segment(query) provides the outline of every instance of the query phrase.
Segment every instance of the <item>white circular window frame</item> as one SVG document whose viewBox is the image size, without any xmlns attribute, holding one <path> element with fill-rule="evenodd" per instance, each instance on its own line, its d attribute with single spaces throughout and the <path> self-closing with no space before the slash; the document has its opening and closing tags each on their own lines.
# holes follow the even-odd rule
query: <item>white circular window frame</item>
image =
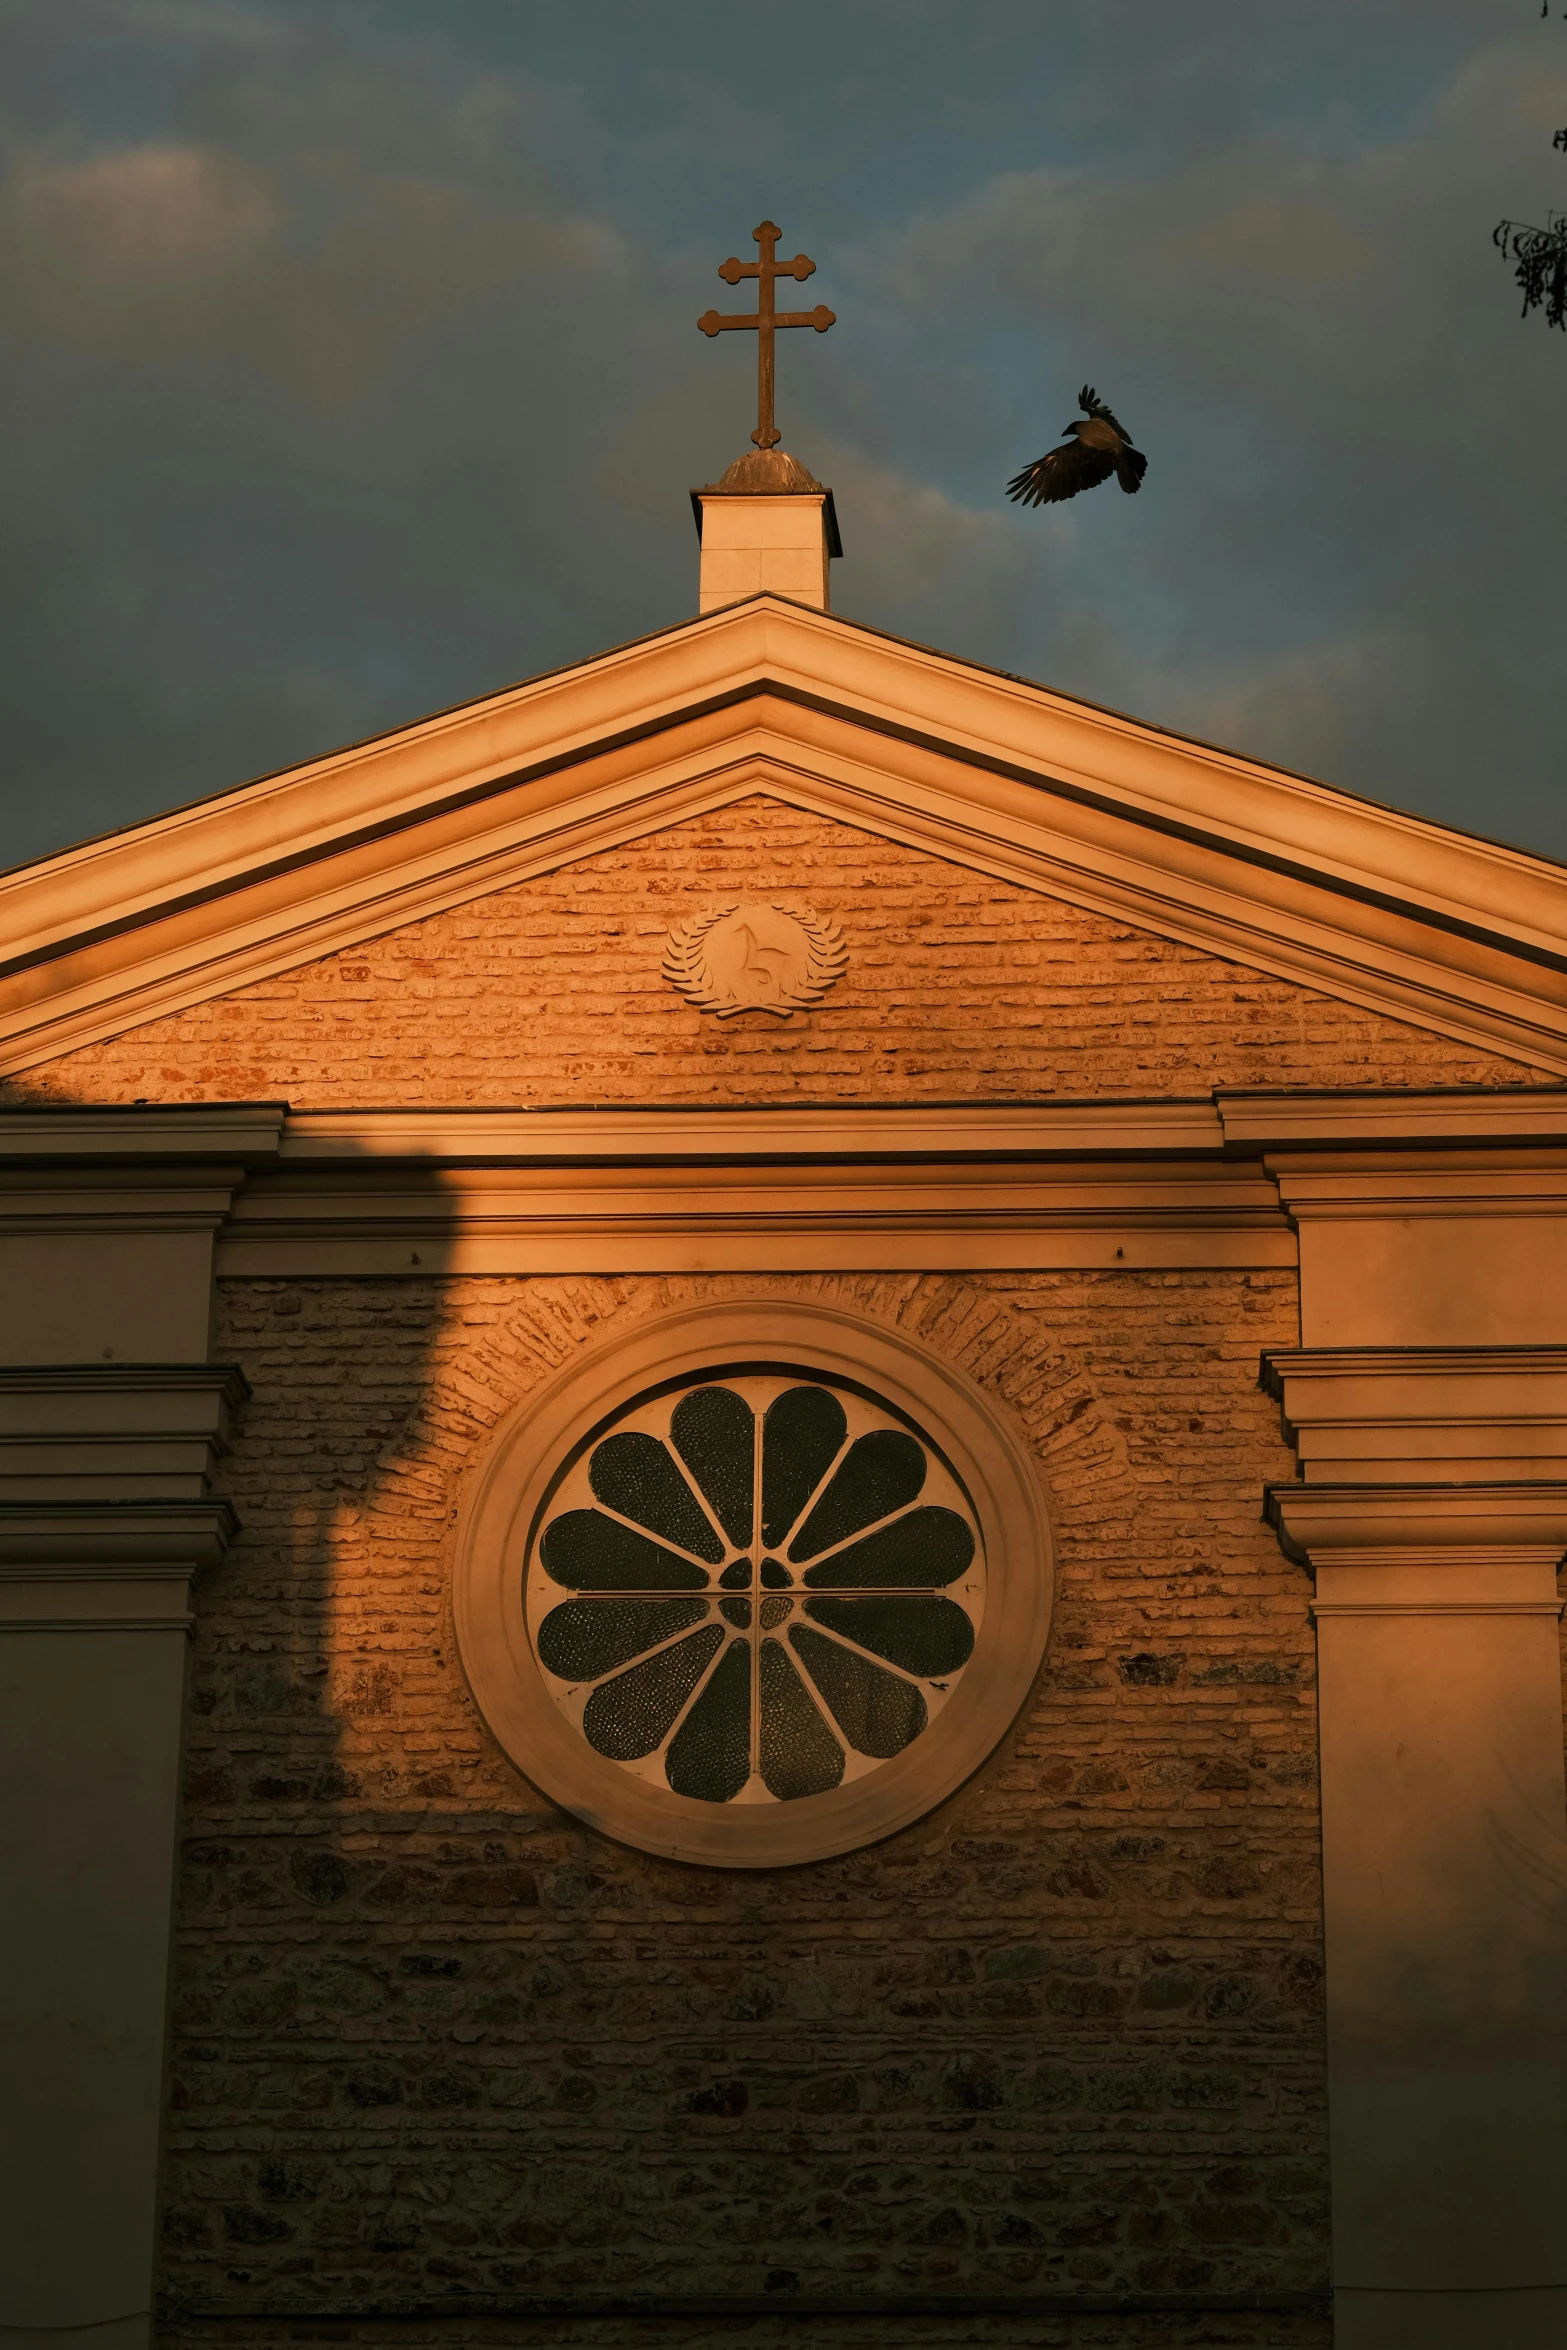
<svg viewBox="0 0 1567 2350">
<path fill-rule="evenodd" d="M 646 1851 L 690 1863 L 731 1868 L 776 1868 L 839 1855 L 889 1836 L 940 1804 L 982 1764 L 1012 1724 L 1036 1678 L 1048 1638 L 1054 1582 L 1049 1522 L 1028 1448 L 976 1384 L 896 1331 L 836 1308 L 771 1300 L 698 1306 L 645 1322 L 587 1352 L 504 1420 L 461 1508 L 454 1571 L 454 1616 L 459 1653 L 478 1709 L 505 1753 L 542 1792 L 602 1833 Z M 849 1786 L 775 1805 L 715 1805 L 650 1785 L 595 1752 L 559 1710 L 533 1648 L 524 1611 L 528 1547 L 561 1470 L 616 1413 L 659 1386 L 721 1380 L 749 1368 L 778 1370 L 864 1389 L 890 1405 L 941 1451 L 964 1488 L 982 1535 L 987 1599 L 973 1655 L 939 1718 L 901 1754 Z"/>
</svg>

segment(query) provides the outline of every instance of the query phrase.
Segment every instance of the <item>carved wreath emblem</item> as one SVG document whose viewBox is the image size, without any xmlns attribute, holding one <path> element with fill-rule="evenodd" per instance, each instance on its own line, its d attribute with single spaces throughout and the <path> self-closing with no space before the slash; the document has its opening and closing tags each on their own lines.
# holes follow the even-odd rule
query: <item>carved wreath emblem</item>
<svg viewBox="0 0 1567 2350">
<path fill-rule="evenodd" d="M 762 1009 L 781 1016 L 817 1003 L 845 970 L 850 956 L 837 923 L 768 904 L 732 901 L 672 928 L 662 964 L 663 977 L 699 1008 L 726 1018 L 746 1009 Z"/>
</svg>

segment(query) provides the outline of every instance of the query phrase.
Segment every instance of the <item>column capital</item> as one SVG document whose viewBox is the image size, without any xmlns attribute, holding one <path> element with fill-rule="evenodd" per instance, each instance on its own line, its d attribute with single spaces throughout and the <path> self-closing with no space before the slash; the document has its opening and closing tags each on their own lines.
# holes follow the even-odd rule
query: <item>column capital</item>
<svg viewBox="0 0 1567 2350">
<path fill-rule="evenodd" d="M 198 1501 L 208 1497 L 214 1460 L 226 1449 L 232 1416 L 251 1391 L 239 1366 L 217 1363 L 97 1363 L 0 1366 L 0 1504 Z"/>
<path fill-rule="evenodd" d="M 1265 1488 L 1265 1513 L 1288 1557 L 1320 1571 L 1325 1566 L 1471 1567 L 1527 1566 L 1553 1573 L 1567 1550 L 1567 1482 L 1374 1484 L 1319 1484 L 1302 1481 Z"/>
<path fill-rule="evenodd" d="M 1516 1487 L 1567 1483 L 1567 1347 L 1543 1345 L 1326 1346 L 1273 1350 L 1261 1357 L 1261 1385 L 1280 1402 L 1285 1436 L 1297 1449 L 1302 1479 L 1310 1486 Z"/>
<path fill-rule="evenodd" d="M 0 1632 L 194 1631 L 190 1590 L 196 1573 L 220 1560 L 240 1526 L 227 1500 L 208 1498 L 143 1502 L 0 1501 Z"/>
<path fill-rule="evenodd" d="M 231 1414 L 250 1392 L 242 1371 L 226 1364 L 97 1364 L 0 1366 L 0 1631 L 191 1630 L 190 1591 L 196 1573 L 220 1560 L 239 1524 L 229 1503 L 211 1493 L 211 1468 L 226 1444 Z"/>
</svg>

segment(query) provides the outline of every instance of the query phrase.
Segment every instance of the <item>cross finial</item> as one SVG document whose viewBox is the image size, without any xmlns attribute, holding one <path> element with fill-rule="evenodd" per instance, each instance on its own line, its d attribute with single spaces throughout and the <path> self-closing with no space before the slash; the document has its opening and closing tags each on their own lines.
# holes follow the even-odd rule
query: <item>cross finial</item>
<svg viewBox="0 0 1567 2350">
<path fill-rule="evenodd" d="M 697 321 L 700 331 L 711 338 L 726 330 L 756 330 L 758 337 L 758 426 L 750 436 L 759 449 L 770 449 L 781 440 L 774 423 L 774 333 L 777 328 L 810 327 L 823 334 L 835 323 L 835 314 L 823 304 L 811 311 L 779 312 L 774 307 L 774 281 L 781 276 L 803 281 L 815 272 L 815 263 L 802 253 L 790 261 L 779 262 L 774 254 L 781 231 L 770 221 L 765 221 L 752 232 L 761 252 L 758 261 L 747 263 L 730 256 L 717 272 L 731 286 L 748 277 L 758 279 L 758 308 L 753 314 L 721 314 L 711 308 Z"/>
</svg>

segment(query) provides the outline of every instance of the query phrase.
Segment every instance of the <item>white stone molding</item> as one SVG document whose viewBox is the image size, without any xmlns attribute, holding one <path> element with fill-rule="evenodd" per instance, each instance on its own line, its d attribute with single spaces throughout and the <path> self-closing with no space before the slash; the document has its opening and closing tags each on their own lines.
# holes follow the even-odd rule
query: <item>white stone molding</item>
<svg viewBox="0 0 1567 2350">
<path fill-rule="evenodd" d="M 1053 1580 L 1048 1520 L 1031 1456 L 1009 1420 L 973 1382 L 901 1333 L 839 1309 L 759 1299 L 663 1314 L 585 1352 L 540 1394 L 527 1397 L 502 1425 L 463 1503 L 454 1559 L 454 1612 L 460 1653 L 477 1706 L 499 1744 L 535 1785 L 597 1827 L 645 1850 L 715 1867 L 772 1869 L 848 1851 L 893 1832 L 941 1802 L 986 1759 L 1009 1726 L 1033 1684 L 1048 1636 Z M 699 1801 L 638 1779 L 596 1754 L 558 1709 L 529 1631 L 523 1577 L 541 1511 L 569 1464 L 615 1408 L 670 1384 L 743 1375 L 747 1366 L 866 1390 L 939 1448 L 977 1521 L 985 1581 L 984 1613 L 973 1655 L 929 1728 L 891 1762 L 830 1792 L 767 1805 Z"/>
<path fill-rule="evenodd" d="M 1466 1144 L 1531 1143 L 1560 1146 L 1567 1137 L 1567 1089 L 1546 1083 L 1490 1088 L 1462 1087 L 1422 1089 L 1216 1089 L 1213 1099 L 1226 1143 L 1243 1149 L 1277 1151 L 1313 1146 L 1330 1154 L 1368 1145 L 1462 1146 Z M 1305 1174 L 1314 1163 L 1298 1156 L 1290 1165 Z"/>
<path fill-rule="evenodd" d="M 1296 1245 L 1272 1181 L 1253 1160 L 1226 1157 L 1210 1102 L 649 1109 L 291 1113 L 272 1164 L 252 1171 L 217 1241 L 217 1268 L 223 1276 L 708 1270 L 939 1269 L 1077 1266 L 1293 1265 Z"/>
<path fill-rule="evenodd" d="M 1406 1221 L 1466 1222 L 1518 1218 L 1561 1218 L 1567 1198 L 1567 1166 L 1560 1141 L 1553 1148 L 1493 1150 L 1322 1153 L 1307 1159 L 1268 1154 L 1267 1163 L 1278 1181 L 1281 1195 L 1295 1214 L 1315 1221 L 1355 1224 Z"/>
<path fill-rule="evenodd" d="M 231 1506 L 224 1500 L 61 1502 L 0 1501 L 0 1633 L 175 1631 L 187 1636 L 195 1630 L 190 1598 L 195 1574 L 220 1560 L 239 1525 Z"/>
<path fill-rule="evenodd" d="M 1022 1167 L 959 1160 L 913 1165 L 862 1157 L 858 1163 L 750 1164 L 726 1154 L 722 1129 L 713 1130 L 706 1164 L 593 1164 L 400 1170 L 383 1162 L 330 1171 L 308 1161 L 256 1178 L 239 1198 L 217 1246 L 221 1275 L 490 1273 L 604 1271 L 963 1268 L 1046 1266 L 1293 1265 L 1296 1244 L 1270 1185 L 1251 1168 L 1177 1162 Z"/>
<path fill-rule="evenodd" d="M 1264 1386 L 1281 1402 L 1284 1434 L 1294 1443 L 1305 1479 L 1328 1486 L 1341 1479 L 1417 1484 L 1437 1464 L 1443 1477 L 1516 1483 L 1560 1477 L 1567 1468 L 1567 1347 L 1322 1348 L 1269 1352 L 1263 1367 Z"/>
<path fill-rule="evenodd" d="M 225 1449 L 231 1414 L 250 1392 L 237 1366 L 209 1364 L 100 1364 L 0 1366 L 0 1504 L 154 1499 L 161 1504 L 197 1500 L 208 1496 L 214 1459 Z"/>
<path fill-rule="evenodd" d="M 0 1108 L 0 1164 L 15 1156 L 68 1166 L 77 1161 L 163 1162 L 166 1171 L 199 1166 L 206 1181 L 217 1180 L 210 1162 L 260 1163 L 275 1155 L 288 1113 L 287 1103 L 140 1104 L 118 1105 L 48 1103 Z"/>
<path fill-rule="evenodd" d="M 588 1161 L 696 1165 L 741 1160 L 787 1165 L 845 1159 L 1027 1162 L 1036 1158 L 1220 1152 L 1225 1134 L 1210 1096 L 1145 1101 L 985 1102 L 890 1104 L 847 1101 L 797 1105 L 488 1109 L 290 1110 L 276 1146 L 277 1164 L 288 1168 L 308 1161 L 346 1168 L 366 1160 L 402 1159 L 422 1165 L 568 1165 Z M 28 1113 L 14 1113 L 18 1144 L 26 1145 Z M 6 1113 L 0 1113 L 0 1152 L 5 1148 Z"/>
<path fill-rule="evenodd" d="M 213 1467 L 226 1446 L 231 1413 L 251 1391 L 240 1370 L 231 1365 L 113 1365 L 0 1367 L 0 1631 L 193 1630 L 190 1590 L 196 1572 L 219 1561 L 238 1525 L 230 1504 L 210 1493 Z"/>
<path fill-rule="evenodd" d="M 759 792 L 796 806 L 1559 1074 L 1567 1074 L 1567 1011 L 1561 998 L 1567 879 L 1552 865 L 764 595 L 630 647 L 1 877 L 0 1070 L 28 1069 L 79 1046 Z"/>
</svg>

